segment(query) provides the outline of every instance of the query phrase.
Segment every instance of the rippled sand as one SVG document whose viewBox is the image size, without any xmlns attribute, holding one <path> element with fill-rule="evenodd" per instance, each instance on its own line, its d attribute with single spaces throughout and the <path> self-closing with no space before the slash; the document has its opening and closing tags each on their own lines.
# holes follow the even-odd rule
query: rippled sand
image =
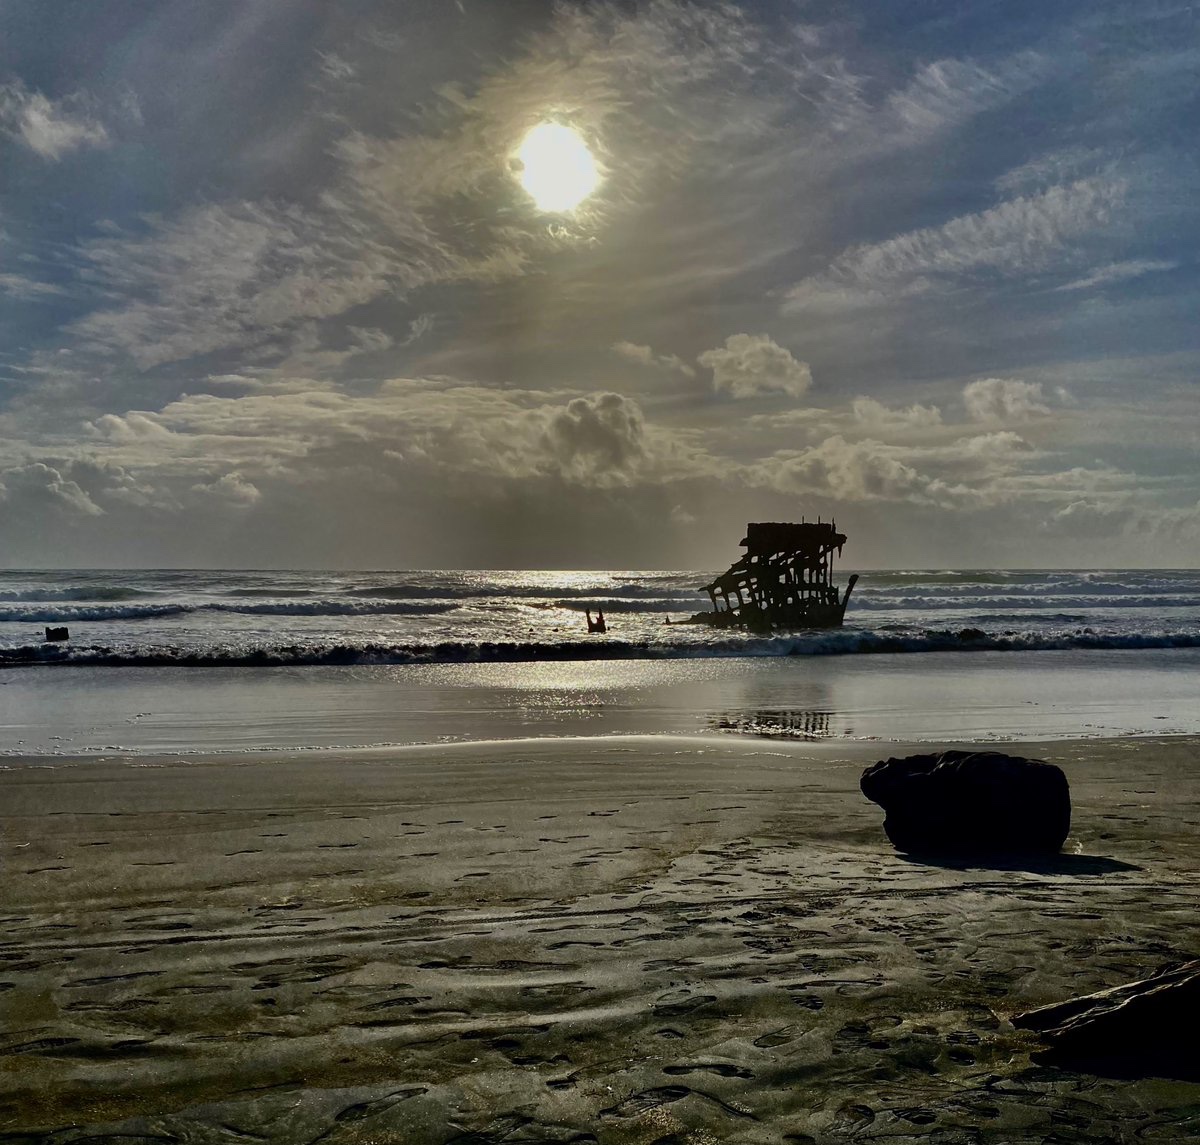
<svg viewBox="0 0 1200 1145">
<path fill-rule="evenodd" d="M 883 837 L 881 811 L 858 794 L 858 774 L 881 754 L 872 746 L 649 737 L 463 744 L 372 753 L 13 763 L 0 773 L 0 1141 L 225 1142 L 583 1143 L 822 1142 L 875 1139 L 951 1142 L 1181 1140 L 1200 1133 L 1200 1085 L 1166 1080 L 1115 1081 L 1036 1065 L 1037 1041 L 1008 1024 L 1011 1013 L 1138 976 L 1169 960 L 1195 955 L 1200 908 L 1200 740 L 1184 738 L 1062 742 L 1023 749 L 1066 768 L 1076 812 L 1063 858 L 1023 870 L 925 865 L 898 856 Z"/>
</svg>

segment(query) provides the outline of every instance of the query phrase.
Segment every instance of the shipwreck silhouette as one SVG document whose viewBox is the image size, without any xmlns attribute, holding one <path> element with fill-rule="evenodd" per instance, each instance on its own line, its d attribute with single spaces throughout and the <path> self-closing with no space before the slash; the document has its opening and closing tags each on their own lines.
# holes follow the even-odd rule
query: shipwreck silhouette
<svg viewBox="0 0 1200 1145">
<path fill-rule="evenodd" d="M 816 523 L 749 523 L 742 544 L 748 552 L 711 583 L 700 588 L 712 601 L 713 611 L 697 613 L 687 622 L 708 624 L 715 627 L 742 627 L 758 631 L 840 627 L 857 575 L 851 575 L 843 596 L 831 581 L 834 553 L 840 554 L 847 537 L 837 531 L 835 522 L 822 523 L 819 519 Z"/>
</svg>

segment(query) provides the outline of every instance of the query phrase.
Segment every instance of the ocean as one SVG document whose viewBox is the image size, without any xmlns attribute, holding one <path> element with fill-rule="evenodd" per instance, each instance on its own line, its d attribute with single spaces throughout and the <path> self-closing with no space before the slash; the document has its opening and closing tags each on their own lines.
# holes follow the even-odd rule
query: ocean
<svg viewBox="0 0 1200 1145">
<path fill-rule="evenodd" d="M 0 571 L 0 750 L 12 755 L 377 746 L 445 740 L 626 732 L 721 733 L 802 738 L 991 739 L 1200 731 L 1200 570 L 988 570 L 863 572 L 841 629 L 761 636 L 675 623 L 708 605 L 698 588 L 714 575 L 705 571 L 336 572 L 183 570 Z M 584 612 L 603 609 L 609 626 L 605 635 L 587 633 Z M 44 642 L 44 626 L 69 626 L 67 642 Z"/>
</svg>

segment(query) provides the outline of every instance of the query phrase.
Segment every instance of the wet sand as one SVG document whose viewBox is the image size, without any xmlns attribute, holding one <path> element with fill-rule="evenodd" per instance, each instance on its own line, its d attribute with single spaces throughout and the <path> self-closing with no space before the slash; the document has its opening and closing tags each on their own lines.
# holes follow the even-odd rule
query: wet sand
<svg viewBox="0 0 1200 1145">
<path fill-rule="evenodd" d="M 1065 741 L 1010 749 L 1060 763 L 1071 782 L 1075 821 L 1060 860 L 1003 869 L 918 863 L 895 853 L 882 833 L 882 812 L 857 791 L 862 767 L 902 747 L 843 743 L 799 744 L 736 738 L 626 737 L 423 746 L 375 752 L 139 759 L 5 761 L 0 786 L 0 1141 L 535 1143 L 827 1142 L 876 1139 L 951 1142 L 1182 1140 L 1200 1134 L 1200 1085 L 1176 1081 L 1107 1079 L 1037 1065 L 1037 1039 L 1010 1026 L 1011 1013 L 1140 976 L 1167 961 L 1196 956 L 1200 915 L 1200 738 Z"/>
</svg>

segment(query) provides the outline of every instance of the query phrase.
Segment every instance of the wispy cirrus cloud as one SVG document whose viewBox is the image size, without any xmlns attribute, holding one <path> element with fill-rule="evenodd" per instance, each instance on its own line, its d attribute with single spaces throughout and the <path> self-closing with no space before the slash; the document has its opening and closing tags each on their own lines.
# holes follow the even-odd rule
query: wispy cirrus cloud
<svg viewBox="0 0 1200 1145">
<path fill-rule="evenodd" d="M 22 275 L 13 273 L 0 273 L 0 292 L 21 300 L 36 300 L 63 293 L 61 287 Z"/>
<path fill-rule="evenodd" d="M 987 67 L 974 60 L 949 58 L 932 62 L 919 68 L 905 86 L 888 95 L 881 108 L 881 120 L 894 130 L 898 128 L 909 141 L 930 139 L 986 111 L 1009 102 L 1037 85 L 1054 72 L 1055 65 L 1046 54 L 1034 51 L 1023 51 Z"/>
<path fill-rule="evenodd" d="M 1059 292 L 1082 290 L 1108 286 L 1154 273 L 1165 272 L 1178 269 L 1181 264 L 1174 260 L 1150 259 L 1134 259 L 1115 262 L 1097 268 L 1088 274 L 1055 288 Z"/>
<path fill-rule="evenodd" d="M 827 271 L 803 281 L 787 291 L 784 310 L 797 311 L 807 307 L 863 305 L 932 290 L 947 289 L 976 274 L 1015 279 L 1063 267 L 1079 260 L 1074 245 L 1101 231 L 1126 202 L 1129 182 L 1118 176 L 1095 176 L 1006 201 L 985 211 L 959 216 L 939 226 L 917 229 L 878 243 L 851 247 L 836 259 Z"/>
</svg>

